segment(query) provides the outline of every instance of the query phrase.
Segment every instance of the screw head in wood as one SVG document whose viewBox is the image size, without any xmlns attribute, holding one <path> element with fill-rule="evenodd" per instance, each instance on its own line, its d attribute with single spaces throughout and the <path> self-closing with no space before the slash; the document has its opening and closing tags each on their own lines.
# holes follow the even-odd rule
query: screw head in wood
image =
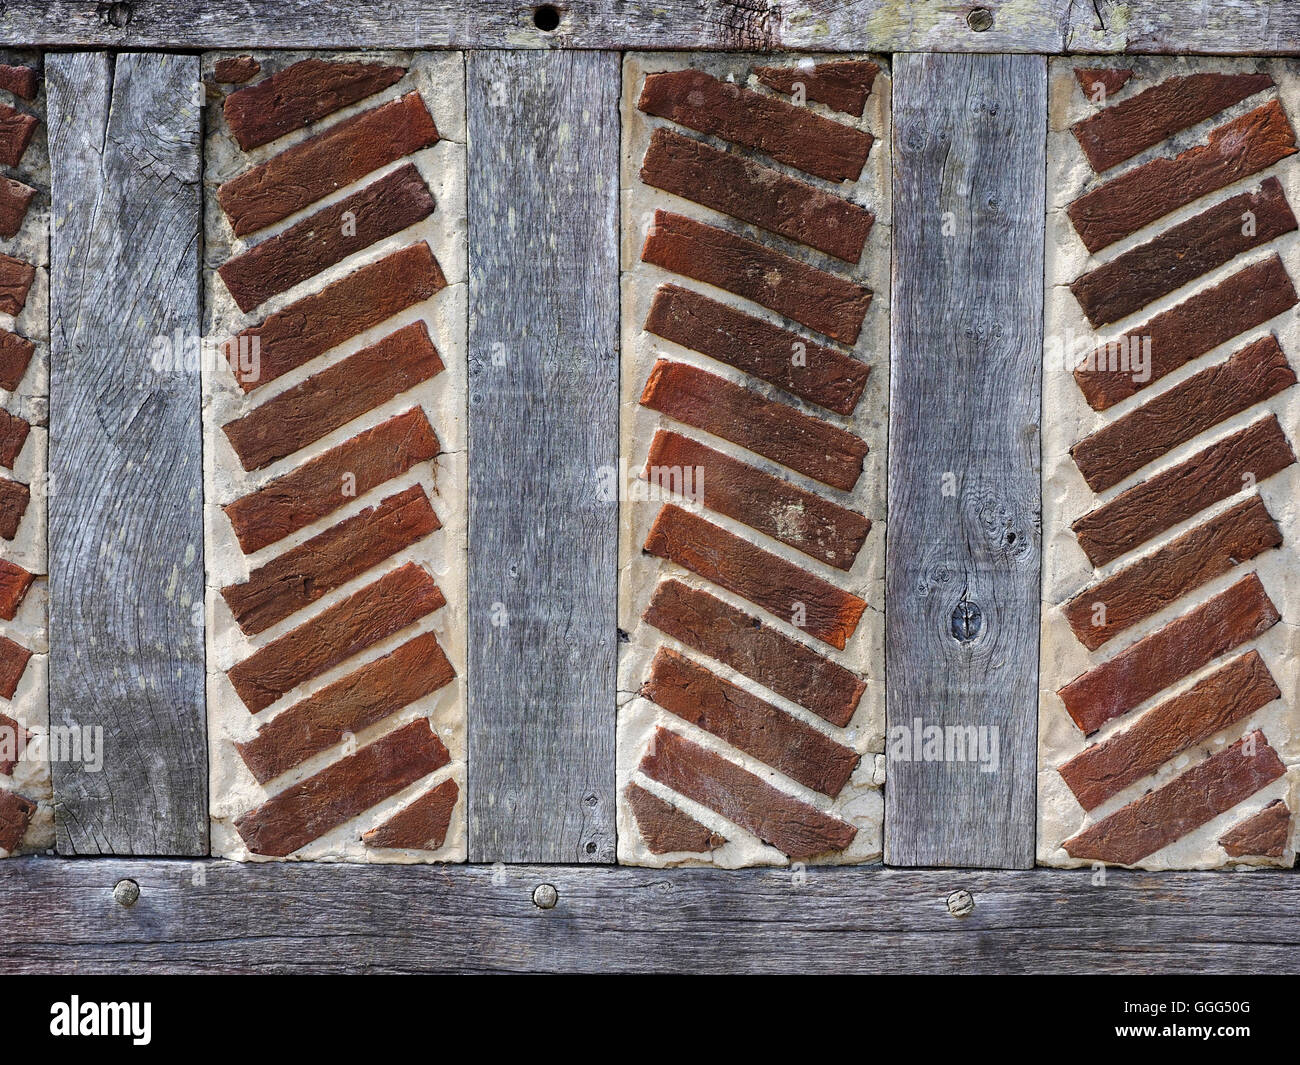
<svg viewBox="0 0 1300 1065">
<path fill-rule="evenodd" d="M 968 25 L 973 32 L 983 32 L 992 28 L 994 20 L 992 12 L 986 8 L 974 8 L 968 13 L 967 18 Z"/>
<path fill-rule="evenodd" d="M 973 911 L 975 904 L 972 894 L 965 890 L 956 890 L 947 897 L 947 907 L 951 915 L 959 918 L 967 916 Z"/>
<path fill-rule="evenodd" d="M 558 893 L 555 887 L 547 882 L 537 886 L 533 893 L 533 900 L 536 906 L 542 909 L 550 909 L 555 907 L 558 901 Z"/>
<path fill-rule="evenodd" d="M 134 905 L 139 898 L 140 894 L 139 886 L 134 880 L 124 879 L 117 882 L 113 889 L 113 898 L 121 905 L 128 908 Z"/>
</svg>

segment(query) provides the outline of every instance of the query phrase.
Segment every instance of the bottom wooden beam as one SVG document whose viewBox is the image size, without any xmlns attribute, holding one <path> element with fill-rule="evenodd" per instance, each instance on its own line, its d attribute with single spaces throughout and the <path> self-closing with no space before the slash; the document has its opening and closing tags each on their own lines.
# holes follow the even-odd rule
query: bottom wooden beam
<svg viewBox="0 0 1300 1065">
<path fill-rule="evenodd" d="M 1279 973 L 1300 971 L 1300 878 L 1290 873 L 1110 873 L 1102 886 L 1088 872 L 841 869 L 719 871 L 560 866 L 363 867 L 340 865 L 30 858 L 0 863 L 0 972 L 156 973 L 161 972 L 559 972 L 626 971 L 868 973 Z M 950 913 L 949 895 L 968 891 L 975 905 L 966 917 Z M 139 899 L 127 907 L 113 897 L 123 879 L 139 885 Z M 541 884 L 555 888 L 554 906 L 542 909 L 533 899 Z"/>
</svg>

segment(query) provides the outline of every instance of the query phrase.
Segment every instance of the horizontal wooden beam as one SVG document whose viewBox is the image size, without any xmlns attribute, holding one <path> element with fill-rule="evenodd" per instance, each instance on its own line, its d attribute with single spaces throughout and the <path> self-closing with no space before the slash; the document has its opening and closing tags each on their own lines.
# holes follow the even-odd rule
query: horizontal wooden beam
<svg viewBox="0 0 1300 1065">
<path fill-rule="evenodd" d="M 713 972 L 1040 973 L 1300 972 L 1300 877 L 1292 873 L 1111 873 L 1099 884 L 1100 873 L 1045 870 L 1006 872 L 889 870 L 879 867 L 725 871 L 572 866 L 363 867 L 339 865 L 29 858 L 0 863 L 5 920 L 0 942 L 0 971 L 106 973 L 182 972 L 675 971 Z M 126 878 L 138 884 L 140 898 L 129 908 L 114 900 L 114 887 Z M 552 885 L 558 898 L 548 910 L 533 900 L 538 886 Z M 974 908 L 961 917 L 962 901 L 949 896 L 969 892 Z"/>
</svg>

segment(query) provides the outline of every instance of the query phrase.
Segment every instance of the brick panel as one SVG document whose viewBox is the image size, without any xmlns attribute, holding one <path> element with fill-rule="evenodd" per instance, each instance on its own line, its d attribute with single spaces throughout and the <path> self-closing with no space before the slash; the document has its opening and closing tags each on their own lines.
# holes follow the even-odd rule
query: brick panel
<svg viewBox="0 0 1300 1065">
<path fill-rule="evenodd" d="M 882 618 L 890 239 L 889 78 L 885 65 L 867 57 L 763 67 L 752 56 L 639 54 L 626 57 L 623 77 L 622 354 L 622 467 L 620 475 L 619 860 L 644 865 L 710 864 L 727 867 L 805 862 L 848 864 L 880 857 L 882 806 L 878 768 L 884 747 Z"/>
<path fill-rule="evenodd" d="M 1051 61 L 1048 152 L 1047 293 L 1043 409 L 1043 600 L 1040 678 L 1038 861 L 1059 866 L 1114 864 L 1160 870 L 1294 862 L 1292 827 L 1300 773 L 1300 681 L 1293 667 L 1299 648 L 1300 482 L 1295 449 L 1300 420 L 1295 277 L 1300 276 L 1300 156 L 1296 152 L 1300 63 L 1283 61 L 1127 57 L 1124 69 L 1076 69 L 1065 59 Z"/>
<path fill-rule="evenodd" d="M 205 510 L 213 854 L 238 860 L 463 861 L 467 853 L 465 802 L 466 544 L 466 273 L 464 68 L 461 54 L 394 52 L 367 56 L 289 53 L 205 56 L 209 127 L 205 153 L 207 329 L 216 366 L 204 376 Z"/>
</svg>

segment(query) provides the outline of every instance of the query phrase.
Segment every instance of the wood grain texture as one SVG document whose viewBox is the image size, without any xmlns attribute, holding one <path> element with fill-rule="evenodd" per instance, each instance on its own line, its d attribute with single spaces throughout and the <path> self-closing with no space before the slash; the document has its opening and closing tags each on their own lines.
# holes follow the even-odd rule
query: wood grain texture
<svg viewBox="0 0 1300 1065">
<path fill-rule="evenodd" d="M 104 770 L 95 774 L 67 761 L 52 765 L 58 848 L 64 854 L 198 855 L 207 853 L 206 752 L 204 681 L 202 489 L 199 375 L 155 372 L 148 361 L 155 337 L 199 334 L 199 112 L 195 104 L 199 60 L 195 56 L 86 53 L 50 55 L 46 63 L 52 179 L 50 476 L 50 705 L 52 722 L 103 728 Z"/>
<path fill-rule="evenodd" d="M 1039 434 L 1046 95 L 1046 63 L 1042 57 L 911 54 L 897 57 L 894 72 L 894 212 L 900 220 L 894 245 L 887 575 L 887 687 L 889 736 L 914 724 L 998 728 L 999 767 L 986 773 L 977 764 L 891 759 L 887 768 L 885 858 L 889 864 L 1028 868 L 1033 863 L 1040 515 Z M 955 638 L 954 611 L 974 620 Z M 946 212 L 954 230 L 944 236 Z"/>
<path fill-rule="evenodd" d="M 445 867 L 105 860 L 89 862 L 33 858 L 0 862 L 0 891 L 6 902 L 6 934 L 0 938 L 0 965 L 6 973 L 306 972 L 516 972 L 1071 973 L 1300 973 L 1300 877 L 1288 872 L 1108 874 L 1103 888 L 1088 875 L 1050 870 L 999 872 L 825 868 L 801 882 L 787 870 L 660 870 L 583 866 Z M 141 898 L 128 910 L 112 899 L 113 885 L 126 877 L 138 882 Z M 944 901 L 957 888 L 971 892 L 975 905 L 969 917 L 951 917 Z M 555 886 L 559 901 L 550 911 L 534 906 L 531 892 L 542 882 Z"/>
<path fill-rule="evenodd" d="M 617 467 L 619 58 L 616 54 L 499 52 L 470 55 L 468 70 L 470 260 L 470 453 L 469 694 L 469 824 L 471 861 L 608 862 L 614 859 L 617 503 L 598 499 L 598 470 Z"/>
<path fill-rule="evenodd" d="M 1174 54 L 1300 55 L 1300 7 L 1291 0 L 1216 0 L 1211 4 L 1174 0 L 1076 0 L 1070 5 L 1066 52 Z"/>
</svg>

